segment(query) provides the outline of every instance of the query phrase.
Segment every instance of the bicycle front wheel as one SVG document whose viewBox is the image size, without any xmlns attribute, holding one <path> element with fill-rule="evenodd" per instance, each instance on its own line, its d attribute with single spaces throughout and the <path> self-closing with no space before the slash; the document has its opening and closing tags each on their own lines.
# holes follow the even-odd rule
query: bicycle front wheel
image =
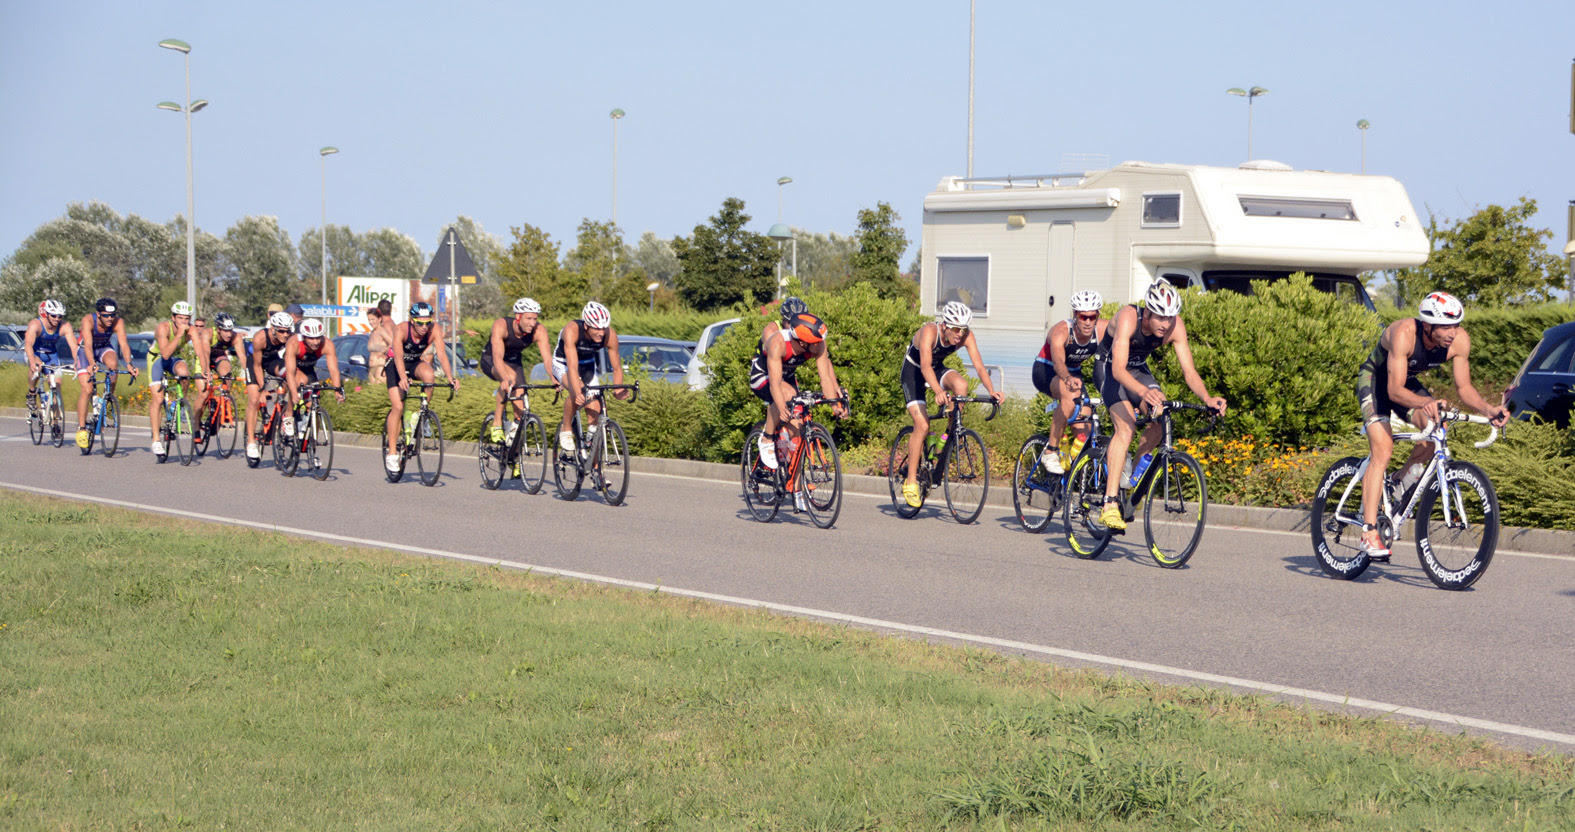
<svg viewBox="0 0 1575 832">
<path fill-rule="evenodd" d="M 178 400 L 176 405 L 172 427 L 174 428 L 173 437 L 175 448 L 181 466 L 189 466 L 195 457 L 194 446 L 194 428 L 190 408 L 184 400 Z"/>
<path fill-rule="evenodd" d="M 45 416 L 44 408 L 36 400 L 29 409 L 28 420 L 30 437 L 35 446 L 41 445 L 45 435 L 45 426 L 44 422 Z"/>
<path fill-rule="evenodd" d="M 506 460 L 507 454 L 511 446 L 504 441 L 493 441 L 491 434 L 494 423 L 494 416 L 488 413 L 482 421 L 477 450 L 478 465 L 482 479 L 482 487 L 488 490 L 498 489 L 507 473 L 508 466 Z"/>
<path fill-rule="evenodd" d="M 54 446 L 58 448 L 63 446 L 65 436 L 64 429 L 65 424 L 62 398 L 58 390 L 53 390 L 51 396 L 51 404 L 50 411 L 52 418 L 51 435 Z"/>
<path fill-rule="evenodd" d="M 757 427 L 748 434 L 744 443 L 740 469 L 741 485 L 746 506 L 755 520 L 764 523 L 773 520 L 780 507 L 780 494 L 777 484 L 776 471 L 767 466 L 760 457 L 759 442 L 765 435 L 762 429 Z"/>
<path fill-rule="evenodd" d="M 194 437 L 194 451 L 197 457 L 204 457 L 217 429 L 220 405 L 216 397 L 209 397 L 203 402 L 198 411 L 197 424 L 200 428 L 198 435 Z"/>
<path fill-rule="evenodd" d="M 551 443 L 551 458 L 556 488 L 561 499 L 572 501 L 577 498 L 582 486 L 584 472 L 578 461 L 578 441 L 575 442 L 575 450 L 566 451 L 561 448 L 561 438 L 555 437 Z"/>
<path fill-rule="evenodd" d="M 1201 465 L 1186 452 L 1169 450 L 1153 463 L 1162 466 L 1151 475 L 1144 508 L 1145 530 L 1151 555 L 1160 566 L 1167 568 L 1180 568 L 1194 554 L 1203 532 L 1206 520 L 1208 503 L 1206 480 Z"/>
<path fill-rule="evenodd" d="M 280 415 L 280 427 L 276 428 L 278 434 L 275 438 L 275 448 L 280 471 L 283 476 L 294 477 L 300 465 L 301 451 L 307 440 L 304 434 L 307 428 L 299 423 L 292 408 Z M 282 426 L 287 420 L 293 426 L 289 436 L 285 436 Z"/>
<path fill-rule="evenodd" d="M 1036 433 L 1025 441 L 1018 454 L 1013 475 L 1013 502 L 1017 520 L 1026 532 L 1040 534 L 1047 528 L 1051 517 L 1059 507 L 1062 477 L 1049 472 L 1041 460 L 1048 443 L 1048 436 Z"/>
<path fill-rule="evenodd" d="M 898 516 L 907 519 L 914 518 L 922 507 L 922 498 L 920 507 L 909 506 L 903 494 L 909 463 L 909 441 L 914 429 L 910 426 L 901 429 L 893 441 L 888 458 L 888 482 L 893 506 Z M 917 480 L 922 494 L 926 493 L 929 478 L 921 462 Z"/>
<path fill-rule="evenodd" d="M 1112 531 L 1100 521 L 1106 483 L 1106 466 L 1103 458 L 1104 444 L 1090 441 L 1074 462 L 1067 478 L 1067 489 L 1062 510 L 1063 522 L 1067 543 L 1078 558 L 1091 559 L 1099 557 L 1110 543 Z"/>
<path fill-rule="evenodd" d="M 211 439 L 215 444 L 216 453 L 220 459 L 228 459 L 235 451 L 240 433 L 239 422 L 235 415 L 235 403 L 232 395 L 226 390 L 219 395 L 217 402 L 218 406 L 213 423 L 205 423 L 205 444 Z"/>
<path fill-rule="evenodd" d="M 599 487 L 607 504 L 611 506 L 621 505 L 627 494 L 630 471 L 630 459 L 625 434 L 617 423 L 604 416 L 603 445 L 599 466 Z"/>
<path fill-rule="evenodd" d="M 1418 501 L 1416 521 L 1417 548 L 1423 570 L 1438 587 L 1449 590 L 1463 590 L 1475 583 L 1485 572 L 1495 552 L 1500 525 L 1498 500 L 1492 483 L 1481 468 L 1469 462 L 1450 460 L 1443 472 L 1444 487 L 1441 492 L 1437 476 L 1427 484 Z"/>
<path fill-rule="evenodd" d="M 436 485 L 441 475 L 444 454 L 443 439 L 440 419 L 435 411 L 427 409 L 422 411 L 415 429 L 415 453 L 421 484 L 430 487 Z"/>
<path fill-rule="evenodd" d="M 520 440 L 519 453 L 516 462 L 524 491 L 530 494 L 539 493 L 545 481 L 547 461 L 546 442 L 546 434 L 543 420 L 535 414 L 528 414 L 521 423 L 519 428 L 523 435 Z"/>
<path fill-rule="evenodd" d="M 806 505 L 811 521 L 819 528 L 828 529 L 833 526 L 840 512 L 842 502 L 840 458 L 834 441 L 826 429 L 817 424 L 811 424 L 804 433 L 798 487 L 806 492 Z"/>
<path fill-rule="evenodd" d="M 1342 580 L 1351 580 L 1363 573 L 1371 563 L 1361 544 L 1363 491 L 1362 476 L 1365 470 L 1361 457 L 1346 457 L 1335 462 L 1322 477 L 1314 493 L 1309 519 L 1315 557 L 1326 574 Z"/>
<path fill-rule="evenodd" d="M 307 441 L 307 458 L 312 477 L 319 481 L 325 480 L 331 471 L 334 449 L 334 436 L 331 418 L 327 412 L 319 408 L 313 408 L 311 416 Z"/>
<path fill-rule="evenodd" d="M 944 490 L 949 509 L 959 524 L 966 525 L 974 523 L 982 511 L 989 487 L 989 473 L 988 454 L 980 435 L 972 429 L 962 428 L 954 438 L 944 477 Z"/>
<path fill-rule="evenodd" d="M 273 452 L 276 468 L 287 476 L 293 476 L 295 466 L 291 459 L 292 445 L 294 441 L 293 429 L 290 437 L 285 436 L 283 426 L 285 419 L 294 419 L 293 415 L 286 407 L 276 405 L 269 420 L 268 433 L 273 448 Z"/>
<path fill-rule="evenodd" d="M 117 451 L 120 435 L 120 413 L 117 396 L 111 393 L 106 393 L 103 403 L 103 411 L 101 424 L 102 438 L 101 442 L 105 458 L 113 457 Z"/>
</svg>

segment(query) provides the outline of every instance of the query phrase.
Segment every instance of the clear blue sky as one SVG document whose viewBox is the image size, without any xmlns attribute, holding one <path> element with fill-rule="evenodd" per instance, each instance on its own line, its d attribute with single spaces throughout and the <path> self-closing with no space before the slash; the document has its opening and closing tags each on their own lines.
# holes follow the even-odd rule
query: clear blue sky
<svg viewBox="0 0 1575 832">
<path fill-rule="evenodd" d="M 851 233 L 858 208 L 892 203 L 917 247 L 923 197 L 942 176 L 965 172 L 969 2 L 626 3 L 17 2 L 0 4 L 0 257 L 73 201 L 102 200 L 117 210 L 165 222 L 185 209 L 184 136 L 180 117 L 152 105 L 184 97 L 181 55 L 155 46 L 167 37 L 192 43 L 192 95 L 213 103 L 194 117 L 198 225 L 218 235 L 244 214 L 275 215 L 294 240 L 320 222 L 319 146 L 336 144 L 343 152 L 328 159 L 328 221 L 361 230 L 392 226 L 432 251 L 442 226 L 463 212 L 506 241 L 509 227 L 531 222 L 570 245 L 581 217 L 611 217 L 613 107 L 628 111 L 619 129 L 618 219 L 631 243 L 647 229 L 665 237 L 688 233 L 730 196 L 743 198 L 760 232 L 777 219 L 777 177 L 787 175 L 785 220 L 812 231 Z M 1368 171 L 1400 178 L 1420 211 L 1458 219 L 1480 206 L 1533 196 L 1562 251 L 1567 200 L 1575 199 L 1575 135 L 1569 134 L 1570 67 L 1575 55 L 1575 2 L 1327 2 L 1079 3 L 979 0 L 975 173 L 1054 173 L 1067 153 L 1091 153 L 1121 160 L 1234 165 L 1246 156 L 1246 103 L 1224 89 L 1260 85 L 1272 91 L 1254 104 L 1254 154 L 1304 168 L 1356 171 L 1361 163 L 1357 119 L 1369 118 Z"/>
</svg>

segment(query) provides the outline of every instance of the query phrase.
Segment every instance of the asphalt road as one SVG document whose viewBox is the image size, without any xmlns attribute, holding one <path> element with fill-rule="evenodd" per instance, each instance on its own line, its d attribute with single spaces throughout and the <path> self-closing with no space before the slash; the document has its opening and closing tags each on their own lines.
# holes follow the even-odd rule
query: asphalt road
<svg viewBox="0 0 1575 832">
<path fill-rule="evenodd" d="M 763 526 L 748 517 L 735 483 L 634 474 L 626 506 L 612 508 L 593 497 L 566 504 L 553 494 L 550 478 L 542 494 L 526 495 L 512 482 L 496 493 L 481 489 L 475 459 L 450 455 L 438 487 L 386 483 L 374 449 L 339 447 L 329 480 L 285 479 L 267 462 L 251 471 L 240 458 L 156 465 L 142 427 L 123 429 L 121 454 L 111 459 L 30 443 L 22 420 L 0 417 L 0 485 L 316 533 L 346 542 L 499 560 L 635 586 L 645 585 L 928 637 L 973 643 L 1073 666 L 1095 666 L 1187 684 L 1222 684 L 1364 713 L 1392 710 L 1438 727 L 1461 726 L 1518 747 L 1575 750 L 1575 557 L 1500 554 L 1478 586 L 1458 594 L 1435 589 L 1416 564 L 1413 545 L 1398 545 L 1394 564 L 1374 566 L 1358 580 L 1340 583 L 1321 574 L 1304 534 L 1208 528 L 1200 550 L 1183 570 L 1162 570 L 1143 552 L 1140 524 L 1095 562 L 1072 558 L 1053 523 L 1050 536 L 1029 536 L 1016 528 L 1010 510 L 987 508 L 979 523 L 966 528 L 928 507 L 914 520 L 898 519 L 885 499 L 848 495 L 835 530 L 820 531 L 799 514 Z M 527 530 L 532 544 L 511 543 Z"/>
</svg>

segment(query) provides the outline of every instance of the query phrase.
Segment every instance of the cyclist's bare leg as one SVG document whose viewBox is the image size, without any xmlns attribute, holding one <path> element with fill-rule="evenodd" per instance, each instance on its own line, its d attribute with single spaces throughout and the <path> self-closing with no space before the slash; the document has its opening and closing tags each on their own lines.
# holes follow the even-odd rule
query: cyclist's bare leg
<svg viewBox="0 0 1575 832">
<path fill-rule="evenodd" d="M 504 364 L 496 366 L 499 384 L 495 404 L 493 425 L 501 430 L 504 423 L 503 415 L 505 403 L 510 395 L 516 380 L 513 370 Z M 517 402 L 515 406 L 516 419 L 523 414 Z"/>
<path fill-rule="evenodd" d="M 1136 418 L 1131 404 L 1125 401 L 1117 401 L 1109 404 L 1108 411 L 1111 417 L 1113 430 L 1107 453 L 1107 471 L 1111 473 L 1106 477 L 1105 494 L 1107 500 L 1114 499 L 1122 478 L 1117 474 L 1123 470 L 1127 453 L 1135 434 Z"/>
<path fill-rule="evenodd" d="M 908 460 L 908 470 L 904 484 L 916 482 L 919 459 L 923 444 L 929 430 L 927 414 L 923 403 L 909 405 L 908 411 L 914 422 L 914 430 L 909 439 Z M 942 370 L 941 385 L 952 398 L 968 395 L 968 384 L 960 373 L 948 370 Z M 943 416 L 957 406 L 953 404 L 943 412 Z"/>
<path fill-rule="evenodd" d="M 1064 384 L 1058 376 L 1050 380 L 1050 391 L 1058 404 L 1053 413 L 1053 418 L 1048 447 L 1052 449 L 1059 449 L 1067 423 L 1076 410 L 1078 397 L 1081 392 L 1081 379 L 1077 385 Z"/>
<path fill-rule="evenodd" d="M 78 430 L 89 430 L 88 411 L 95 385 L 91 374 L 85 372 L 86 362 L 79 347 L 78 358 L 78 367 L 84 368 L 78 372 L 79 392 L 77 406 Z"/>
<path fill-rule="evenodd" d="M 400 428 L 404 406 L 404 394 L 397 385 L 387 388 L 390 404 L 390 410 L 386 418 L 386 433 L 389 445 L 384 449 L 386 454 L 392 455 L 396 453 L 398 431 L 402 428 Z M 414 382 L 414 377 L 410 380 Z"/>
<path fill-rule="evenodd" d="M 258 417 L 262 398 L 262 389 L 260 385 L 255 383 L 249 383 L 245 386 L 246 398 L 246 440 L 249 445 L 255 441 Z"/>
<path fill-rule="evenodd" d="M 1367 434 L 1369 445 L 1369 455 L 1368 466 L 1363 477 L 1363 522 L 1369 526 L 1375 525 L 1381 501 L 1381 490 L 1386 471 L 1394 449 L 1394 437 L 1387 421 L 1375 421 L 1367 425 Z M 1380 539 L 1377 530 L 1362 532 L 1363 541 L 1378 544 Z"/>
</svg>

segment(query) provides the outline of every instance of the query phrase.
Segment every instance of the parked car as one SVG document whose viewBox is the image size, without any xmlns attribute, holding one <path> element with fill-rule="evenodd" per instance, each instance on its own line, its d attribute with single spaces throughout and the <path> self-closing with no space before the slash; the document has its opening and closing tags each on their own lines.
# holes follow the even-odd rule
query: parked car
<svg viewBox="0 0 1575 832">
<path fill-rule="evenodd" d="M 1575 321 L 1545 329 L 1542 338 L 1505 392 L 1505 405 L 1515 417 L 1525 419 L 1534 413 L 1564 429 L 1570 425 L 1572 408 L 1575 408 Z"/>
<path fill-rule="evenodd" d="M 704 329 L 695 349 L 693 357 L 688 364 L 685 375 L 685 380 L 691 389 L 702 390 L 709 384 L 703 369 L 703 359 L 706 352 L 732 325 L 739 322 L 740 318 L 732 318 L 710 324 Z"/>
<path fill-rule="evenodd" d="M 618 335 L 620 359 L 626 372 L 638 367 L 642 367 L 651 379 L 677 384 L 685 383 L 687 372 L 693 357 L 687 342 L 655 337 L 630 335 Z M 546 383 L 549 379 L 548 369 L 545 364 L 539 364 L 530 372 L 531 383 Z M 598 368 L 605 382 L 610 383 L 610 367 L 603 366 Z"/>
</svg>

